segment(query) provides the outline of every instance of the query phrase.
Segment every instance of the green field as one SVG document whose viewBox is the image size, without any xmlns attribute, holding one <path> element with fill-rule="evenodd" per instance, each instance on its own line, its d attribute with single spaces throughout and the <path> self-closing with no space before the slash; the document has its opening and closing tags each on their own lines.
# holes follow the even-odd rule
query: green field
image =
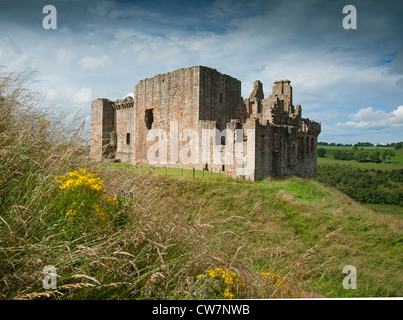
<svg viewBox="0 0 403 320">
<path fill-rule="evenodd" d="M 403 207 L 396 206 L 392 205 L 382 204 L 365 204 L 363 205 L 374 210 L 379 213 L 384 214 L 390 214 L 401 219 L 403 219 Z"/>
<path fill-rule="evenodd" d="M 395 150 L 394 148 L 370 147 L 363 147 L 363 150 L 370 152 L 373 151 L 377 151 L 381 152 L 386 149 L 394 150 L 396 154 L 389 163 L 358 162 L 355 160 L 337 160 L 333 159 L 332 154 L 335 150 L 351 151 L 353 147 L 322 146 L 318 146 L 318 148 L 323 148 L 327 151 L 324 158 L 318 157 L 318 166 L 325 165 L 342 165 L 358 167 L 359 168 L 381 170 L 396 170 L 403 169 L 403 149 L 399 150 Z M 362 147 L 358 147 L 358 151 L 360 151 Z"/>
<path fill-rule="evenodd" d="M 138 166 L 134 166 L 129 164 L 123 163 L 111 163 L 109 164 L 103 164 L 104 167 L 115 168 L 124 168 L 129 169 L 133 171 L 141 173 L 141 172 L 148 173 L 146 172 L 176 177 L 193 177 L 193 170 L 189 169 L 171 168 L 160 167 Z M 195 170 L 194 175 L 195 178 L 213 178 L 217 179 L 222 178 L 227 178 L 227 175 L 224 173 L 213 172 L 209 171 Z"/>
</svg>

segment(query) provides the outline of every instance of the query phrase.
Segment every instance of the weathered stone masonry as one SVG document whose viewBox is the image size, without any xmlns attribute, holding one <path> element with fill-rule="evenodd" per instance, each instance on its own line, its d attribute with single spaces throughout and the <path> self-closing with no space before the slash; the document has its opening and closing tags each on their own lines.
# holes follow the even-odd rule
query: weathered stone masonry
<svg viewBox="0 0 403 320">
<path fill-rule="evenodd" d="M 168 135 L 167 139 L 176 139 L 180 148 L 188 142 L 182 133 L 187 129 L 196 130 L 199 134 L 197 163 L 181 163 L 168 142 L 167 147 L 168 163 L 160 166 L 192 168 L 225 172 L 233 176 L 243 175 L 236 169 L 244 165 L 242 157 L 235 155 L 234 144 L 243 142 L 243 155 L 253 155 L 252 171 L 243 177 L 252 180 L 256 180 L 271 176 L 297 175 L 302 176 L 315 177 L 317 165 L 316 159 L 317 137 L 321 130 L 321 124 L 302 117 L 302 110 L 300 105 L 293 106 L 292 95 L 292 88 L 289 80 L 275 81 L 271 95 L 264 99 L 263 84 L 259 81 L 254 82 L 254 88 L 249 98 L 243 99 L 241 95 L 241 81 L 207 67 L 196 66 L 177 70 L 140 81 L 134 88 L 134 99 L 128 97 L 122 100 L 112 101 L 105 99 L 97 99 L 91 103 L 91 146 L 90 155 L 93 160 L 112 159 L 136 165 L 150 165 L 146 154 L 155 141 L 147 141 L 147 135 L 150 129 L 160 129 Z M 202 150 L 203 129 L 216 129 L 220 132 L 227 128 L 225 136 L 212 137 L 208 157 Z M 222 163 L 215 163 L 212 156 L 214 147 L 221 152 Z M 249 128 L 255 143 L 247 142 L 252 137 L 245 134 Z M 228 161 L 228 152 L 232 154 L 233 161 Z M 237 129 L 243 129 L 243 136 L 239 136 Z M 176 130 L 172 131 L 172 122 L 177 125 Z"/>
</svg>

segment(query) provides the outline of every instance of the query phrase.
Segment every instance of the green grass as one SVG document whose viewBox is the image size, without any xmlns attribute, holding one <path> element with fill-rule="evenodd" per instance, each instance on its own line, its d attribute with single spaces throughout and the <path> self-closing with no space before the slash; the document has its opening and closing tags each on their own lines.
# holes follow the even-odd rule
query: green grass
<svg viewBox="0 0 403 320">
<path fill-rule="evenodd" d="M 182 176 L 183 177 L 193 177 L 193 170 L 191 169 L 169 168 L 162 167 L 140 166 L 134 166 L 130 164 L 124 163 L 112 163 L 103 165 L 106 167 L 113 168 L 125 168 L 137 172 L 152 172 L 158 174 L 171 176 L 178 177 Z M 204 170 L 195 170 L 195 178 L 227 178 L 227 175 L 224 173 L 213 172 Z"/>
<path fill-rule="evenodd" d="M 25 217 L 24 208 L 2 211 L 1 215 L 9 227 L 2 225 L 2 245 L 9 259 L 1 261 L 4 276 L 8 275 L 9 283 L 14 288 L 6 293 L 6 298 L 21 297 L 35 297 L 44 292 L 36 275 L 44 264 L 55 265 L 61 275 L 59 286 L 64 288 L 77 284 L 77 289 L 61 290 L 62 296 L 51 298 L 64 299 L 146 299 L 188 299 L 194 287 L 186 280 L 215 267 L 230 267 L 238 273 L 249 290 L 238 291 L 238 298 L 258 298 L 269 297 L 273 291 L 260 296 L 256 285 L 260 272 L 272 272 L 286 279 L 293 287 L 292 295 L 302 297 L 312 292 L 331 297 L 401 296 L 400 261 L 402 236 L 400 219 L 377 215 L 335 190 L 310 179 L 272 179 L 256 182 L 217 178 L 209 179 L 167 176 L 147 170 L 139 171 L 123 166 L 106 166 L 102 164 L 91 168 L 98 169 L 109 195 L 119 197 L 119 189 L 133 191 L 133 196 L 127 198 L 129 209 L 126 223 L 117 227 L 110 223 L 82 218 L 69 221 L 76 222 L 65 228 L 67 221 L 63 213 L 50 212 L 59 202 L 54 193 L 41 202 L 32 202 L 29 210 L 40 212 L 42 219 L 36 216 Z M 360 274 L 358 290 L 344 290 L 342 268 L 348 264 L 354 265 Z M 103 285 L 97 289 L 93 281 L 73 277 L 78 274 L 95 279 Z M 83 288 L 85 283 L 92 283 L 95 287 Z M 24 274 L 32 274 L 31 278 L 19 278 Z M 32 265 L 27 261 L 43 261 Z M 42 214 L 48 210 L 48 219 Z M 46 189 L 52 190 L 51 181 Z M 40 200 L 46 195 L 37 194 Z"/>
</svg>

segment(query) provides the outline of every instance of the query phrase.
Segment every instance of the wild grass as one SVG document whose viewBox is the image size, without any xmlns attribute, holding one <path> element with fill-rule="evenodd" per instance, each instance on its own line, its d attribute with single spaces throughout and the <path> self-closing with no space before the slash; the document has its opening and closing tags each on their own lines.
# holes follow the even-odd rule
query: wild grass
<svg viewBox="0 0 403 320">
<path fill-rule="evenodd" d="M 39 108 L 40 101 L 33 99 L 29 91 L 23 89 L 28 85 L 22 76 L 2 73 L 0 90 L 0 299 L 207 299 L 224 298 L 341 297 L 402 296 L 402 276 L 401 271 L 402 243 L 401 220 L 388 216 L 378 215 L 370 209 L 363 207 L 334 189 L 307 178 L 272 179 L 256 182 L 222 178 L 196 179 L 186 176 L 169 176 L 150 170 L 133 170 L 125 166 L 108 166 L 88 160 L 80 124 L 69 126 L 75 130 L 67 131 L 64 122 Z M 355 265 L 358 275 L 356 290 L 347 290 L 342 287 L 344 265 Z M 57 290 L 44 290 L 42 283 L 44 266 L 53 265 L 57 272 Z M 62 183 L 74 176 L 78 167 L 94 174 L 90 184 L 70 183 L 74 188 L 64 188 Z M 102 182 L 102 194 L 92 193 L 90 186 Z M 110 207 L 106 196 L 115 199 Z M 100 214 L 99 207 L 108 215 Z"/>
</svg>

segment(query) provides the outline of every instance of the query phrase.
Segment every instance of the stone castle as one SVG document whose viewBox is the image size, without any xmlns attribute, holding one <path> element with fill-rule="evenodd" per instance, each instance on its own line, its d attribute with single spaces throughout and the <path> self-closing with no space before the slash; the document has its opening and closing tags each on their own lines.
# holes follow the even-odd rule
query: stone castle
<svg viewBox="0 0 403 320">
<path fill-rule="evenodd" d="M 91 103 L 91 140 L 90 157 L 95 160 L 110 159 L 136 165 L 149 165 L 165 167 L 192 168 L 222 172 L 234 177 L 257 180 L 270 176 L 296 175 L 315 178 L 317 169 L 317 138 L 321 130 L 321 124 L 302 117 L 301 105 L 293 106 L 292 95 L 292 88 L 289 80 L 275 80 L 271 95 L 265 99 L 262 82 L 255 81 L 253 90 L 249 98 L 243 99 L 241 95 L 241 81 L 221 73 L 214 69 L 202 66 L 188 67 L 142 80 L 134 87 L 134 98 L 128 97 L 122 100 L 112 101 L 102 98 L 96 100 Z M 193 153 L 193 161 L 182 161 L 175 148 L 189 148 L 186 154 Z M 193 149 L 189 147 L 189 129 L 198 134 L 199 139 L 193 139 Z M 150 149 L 154 157 L 159 155 L 166 161 L 154 162 L 150 161 Z M 199 137 L 206 137 L 205 132 L 216 132 L 205 140 Z M 246 166 L 247 161 L 248 170 L 243 171 L 238 169 Z M 159 148 L 155 148 L 156 141 L 160 141 Z M 150 132 L 157 133 L 150 139 Z"/>
</svg>

